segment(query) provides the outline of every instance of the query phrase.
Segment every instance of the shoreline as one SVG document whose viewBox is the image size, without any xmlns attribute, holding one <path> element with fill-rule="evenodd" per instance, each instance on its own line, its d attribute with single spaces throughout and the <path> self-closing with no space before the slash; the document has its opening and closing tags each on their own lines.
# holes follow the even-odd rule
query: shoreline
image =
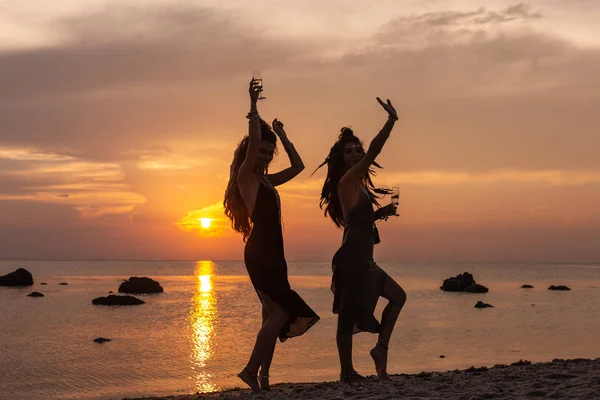
<svg viewBox="0 0 600 400">
<path fill-rule="evenodd" d="M 249 389 L 235 388 L 209 393 L 157 397 L 127 398 L 122 400 L 185 400 L 272 399 L 321 399 L 330 400 L 353 399 L 456 399 L 463 400 L 486 399 L 556 398 L 587 399 L 600 399 L 600 358 L 594 359 L 555 359 L 550 362 L 533 363 L 521 360 L 508 365 L 498 364 L 492 367 L 471 367 L 467 369 L 442 372 L 423 372 L 416 374 L 394 374 L 389 381 L 380 381 L 372 375 L 362 383 L 348 385 L 336 382 L 279 383 L 272 385 L 272 391 L 254 395 Z"/>
</svg>

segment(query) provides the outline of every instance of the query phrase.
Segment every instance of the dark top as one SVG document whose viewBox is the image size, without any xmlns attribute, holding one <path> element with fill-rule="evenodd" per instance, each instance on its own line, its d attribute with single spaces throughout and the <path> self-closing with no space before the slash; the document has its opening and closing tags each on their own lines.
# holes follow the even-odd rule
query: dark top
<svg viewBox="0 0 600 400">
<path fill-rule="evenodd" d="M 252 283 L 259 297 L 266 295 L 277 303 L 292 316 L 278 337 L 283 341 L 290 337 L 301 335 L 320 319 L 316 314 L 290 286 L 288 281 L 287 264 L 284 255 L 284 250 L 280 211 L 279 195 L 274 187 L 260 183 L 254 208 L 251 218 L 253 225 L 252 230 L 245 247 L 244 256 L 245 264 Z"/>
<path fill-rule="evenodd" d="M 383 291 L 383 287 L 387 275 L 377 265 L 373 259 L 373 253 L 375 241 L 374 228 L 375 216 L 372 204 L 367 194 L 361 189 L 357 204 L 348 214 L 344 222 L 344 229 L 342 245 L 334 255 L 332 265 L 333 274 L 331 288 L 334 294 L 333 312 L 340 315 L 344 314 L 354 319 L 357 331 L 378 332 L 380 324 L 373 314 L 379 297 Z"/>
</svg>

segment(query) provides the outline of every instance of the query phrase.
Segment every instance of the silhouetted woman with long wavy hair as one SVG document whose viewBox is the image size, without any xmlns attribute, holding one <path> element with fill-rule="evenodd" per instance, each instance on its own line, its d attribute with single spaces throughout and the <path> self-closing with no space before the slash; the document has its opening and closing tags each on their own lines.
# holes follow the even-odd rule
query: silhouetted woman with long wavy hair
<svg viewBox="0 0 600 400">
<path fill-rule="evenodd" d="M 259 116 L 257 109 L 257 100 L 261 87 L 252 79 L 249 90 L 251 103 L 251 109 L 248 115 L 249 123 L 249 135 L 243 138 L 234 153 L 233 161 L 230 167 L 230 178 L 225 195 L 224 203 L 225 213 L 232 222 L 233 229 L 241 233 L 245 242 L 244 259 L 248 274 L 262 304 L 263 323 L 260 329 L 250 358 L 246 366 L 238 375 L 253 391 L 270 390 L 269 381 L 269 370 L 278 336 L 282 342 L 289 338 L 301 335 L 320 319 L 316 314 L 290 286 L 288 280 L 282 233 L 280 199 L 275 187 L 287 182 L 296 176 L 304 169 L 304 165 L 293 145 L 289 140 L 281 122 L 276 119 L 273 122 L 273 131 Z M 291 162 L 291 167 L 270 175 L 267 170 L 275 151 L 278 136 Z"/>
<path fill-rule="evenodd" d="M 374 221 L 396 215 L 396 206 L 392 204 L 379 208 L 377 194 L 386 194 L 387 190 L 376 188 L 370 178 L 374 173 L 372 165 L 381 168 L 375 161 L 389 136 L 398 117 L 396 111 L 389 100 L 385 103 L 378 98 L 378 102 L 388 114 L 388 119 L 365 153 L 361 142 L 349 127 L 344 129 L 325 160 L 317 169 L 326 164 L 328 171 L 321 193 L 320 206 L 338 227 L 344 227 L 342 244 L 334 256 L 332 264 L 333 274 L 331 288 L 334 294 L 333 312 L 339 315 L 336 338 L 341 369 L 340 381 L 347 383 L 360 381 L 365 378 L 354 370 L 352 359 L 352 334 L 365 331 L 378 334 L 378 341 L 370 353 L 374 361 L 376 372 L 380 379 L 388 379 L 387 368 L 387 355 L 389 342 L 395 323 L 406 300 L 406 293 L 391 277 L 376 264 L 373 258 L 374 246 L 380 240 Z M 382 312 L 381 324 L 374 316 L 375 307 L 380 296 L 390 300 Z M 378 208 L 375 212 L 373 206 Z"/>
</svg>

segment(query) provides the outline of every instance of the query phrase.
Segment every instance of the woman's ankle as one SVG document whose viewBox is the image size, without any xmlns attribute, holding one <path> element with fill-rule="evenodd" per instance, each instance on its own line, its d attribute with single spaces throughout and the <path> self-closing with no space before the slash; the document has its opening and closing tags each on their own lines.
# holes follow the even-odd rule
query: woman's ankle
<svg viewBox="0 0 600 400">
<path fill-rule="evenodd" d="M 382 342 L 378 341 L 376 344 L 376 346 L 378 346 L 386 350 L 387 352 L 389 344 L 390 343 L 386 344 L 383 344 Z"/>
</svg>

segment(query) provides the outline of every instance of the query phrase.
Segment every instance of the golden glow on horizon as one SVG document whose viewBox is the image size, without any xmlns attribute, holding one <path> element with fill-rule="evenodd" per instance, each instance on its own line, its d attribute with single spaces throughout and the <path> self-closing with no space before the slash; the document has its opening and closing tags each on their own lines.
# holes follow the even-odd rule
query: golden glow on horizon
<svg viewBox="0 0 600 400">
<path fill-rule="evenodd" d="M 212 340 L 218 319 L 217 308 L 217 301 L 212 282 L 212 276 L 214 269 L 214 263 L 211 261 L 199 261 L 196 266 L 197 286 L 197 290 L 192 300 L 192 304 L 188 321 L 188 327 L 190 334 L 191 347 L 190 361 L 192 372 L 192 378 L 195 383 L 195 390 L 198 392 L 212 392 L 218 390 L 218 387 L 212 383 L 212 375 L 206 371 L 207 362 L 212 358 L 214 352 L 213 347 Z"/>
<path fill-rule="evenodd" d="M 195 234 L 202 237 L 223 237 L 223 236 L 231 233 L 230 224 L 229 220 L 224 215 L 222 203 L 221 202 L 196 210 L 188 211 L 186 215 L 182 217 L 175 223 L 180 230 Z"/>
</svg>

